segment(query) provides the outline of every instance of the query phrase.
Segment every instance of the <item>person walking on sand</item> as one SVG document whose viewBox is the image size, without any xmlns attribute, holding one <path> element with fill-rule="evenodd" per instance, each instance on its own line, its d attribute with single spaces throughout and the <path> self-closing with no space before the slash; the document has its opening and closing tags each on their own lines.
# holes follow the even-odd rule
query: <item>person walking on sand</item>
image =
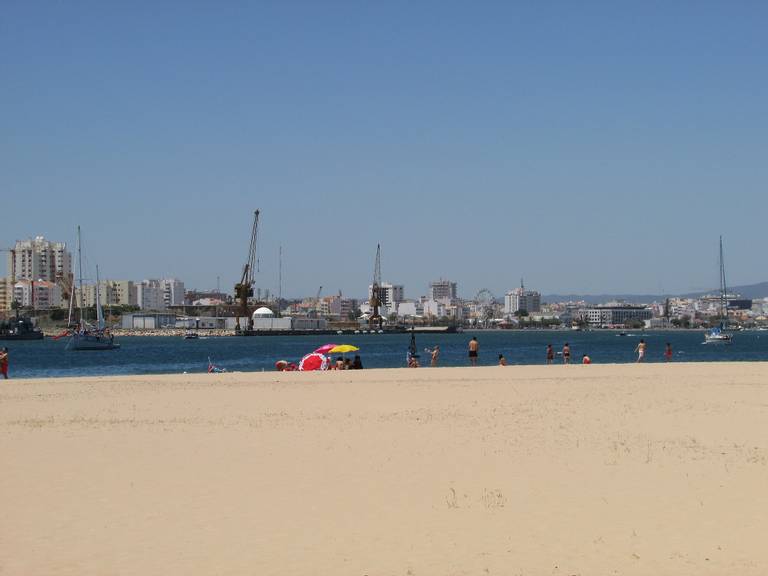
<svg viewBox="0 0 768 576">
<path fill-rule="evenodd" d="M 564 346 L 562 351 L 563 361 L 564 364 L 568 364 L 570 363 L 570 359 L 571 353 L 569 343 L 566 342 Z"/>
<path fill-rule="evenodd" d="M 507 362 L 503 354 L 499 354 L 498 359 L 498 365 L 501 366 L 507 366 Z"/>
<path fill-rule="evenodd" d="M 438 344 L 430 351 L 431 353 L 430 366 L 433 367 L 437 367 L 440 353 L 440 349 Z"/>
<path fill-rule="evenodd" d="M 547 344 L 546 356 L 547 364 L 550 365 L 553 363 L 554 357 L 555 356 L 553 348 L 551 344 Z"/>
<path fill-rule="evenodd" d="M 642 362 L 644 358 L 646 350 L 646 344 L 643 339 L 641 339 L 638 344 L 635 350 L 636 353 L 637 351 L 638 357 L 636 361 L 637 363 Z"/>
<path fill-rule="evenodd" d="M 2 374 L 4 379 L 8 379 L 8 373 L 9 359 L 8 348 L 4 347 L 0 352 L 0 371 Z"/>
<path fill-rule="evenodd" d="M 477 366 L 478 354 L 479 348 L 479 344 L 475 336 L 470 341 L 468 347 L 468 353 L 470 364 L 473 366 Z"/>
<path fill-rule="evenodd" d="M 672 359 L 673 354 L 672 350 L 671 343 L 667 342 L 664 354 L 664 356 L 667 362 L 671 361 Z"/>
</svg>

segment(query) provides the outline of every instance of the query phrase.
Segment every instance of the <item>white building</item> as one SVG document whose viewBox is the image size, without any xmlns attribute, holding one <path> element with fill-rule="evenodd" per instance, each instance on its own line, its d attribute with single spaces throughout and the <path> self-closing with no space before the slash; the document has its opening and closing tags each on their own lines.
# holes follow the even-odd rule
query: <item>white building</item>
<svg viewBox="0 0 768 576">
<path fill-rule="evenodd" d="M 421 316 L 423 312 L 423 308 L 420 302 L 408 301 L 403 301 L 398 304 L 397 311 L 397 315 L 402 318 L 409 317 L 417 317 Z"/>
<path fill-rule="evenodd" d="M 143 310 L 162 310 L 166 308 L 164 298 L 164 290 L 160 280 L 154 279 L 147 279 L 136 285 L 136 305 Z"/>
<path fill-rule="evenodd" d="M 504 301 L 504 314 L 509 317 L 520 311 L 526 311 L 528 314 L 541 311 L 541 296 L 539 292 L 527 290 L 526 291 L 521 281 L 521 286 L 512 291 L 506 293 Z"/>
<path fill-rule="evenodd" d="M 457 298 L 457 283 L 441 279 L 437 281 L 431 282 L 429 286 L 429 298 L 432 300 L 437 300 L 446 299 L 453 300 Z"/>
<path fill-rule="evenodd" d="M 42 236 L 38 236 L 33 239 L 16 242 L 14 248 L 9 251 L 8 262 L 8 271 L 12 283 L 21 280 L 40 280 L 59 283 L 71 280 L 72 270 L 72 258 L 70 253 L 66 248 L 66 243 L 48 241 Z"/>
<path fill-rule="evenodd" d="M 183 305 L 184 303 L 185 288 L 183 282 L 174 278 L 170 278 L 161 280 L 161 284 L 163 292 L 163 302 L 166 307 Z"/>
<path fill-rule="evenodd" d="M 277 318 L 270 308 L 264 307 L 260 307 L 253 312 L 252 317 L 254 330 L 291 330 L 292 326 L 292 317 L 285 317 Z"/>
<path fill-rule="evenodd" d="M 603 306 L 597 306 L 577 311 L 573 316 L 582 319 L 592 326 L 606 326 L 606 327 L 623 325 L 628 322 L 635 321 L 643 321 L 650 320 L 653 316 L 652 310 L 644 306 L 622 305 L 607 305 Z"/>
<path fill-rule="evenodd" d="M 62 296 L 61 287 L 54 282 L 21 280 L 15 283 L 13 287 L 13 299 L 21 306 L 36 309 L 48 309 L 61 307 L 62 301 Z"/>
<path fill-rule="evenodd" d="M 396 310 L 396 305 L 404 300 L 404 285 L 395 285 L 388 283 L 382 283 L 380 286 L 380 293 L 381 305 L 389 310 Z M 372 285 L 369 285 L 368 296 L 370 301 L 372 294 Z"/>
</svg>

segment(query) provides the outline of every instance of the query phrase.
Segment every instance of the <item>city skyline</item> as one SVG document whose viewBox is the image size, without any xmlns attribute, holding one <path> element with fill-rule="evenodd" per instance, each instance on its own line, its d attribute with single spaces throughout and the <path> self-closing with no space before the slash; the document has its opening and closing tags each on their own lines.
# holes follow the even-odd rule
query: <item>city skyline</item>
<svg viewBox="0 0 768 576">
<path fill-rule="evenodd" d="M 695 294 L 702 294 L 716 290 L 714 287 L 683 292 L 662 292 L 643 294 L 636 291 L 608 293 L 598 287 L 592 292 L 578 294 L 554 291 L 544 292 L 535 288 L 534 291 L 553 302 L 571 300 L 586 297 L 591 301 L 599 301 L 589 297 L 602 297 L 604 301 L 617 298 L 621 299 L 627 297 L 634 299 L 645 296 L 649 298 L 648 302 L 667 296 L 685 296 Z M 444 296 L 443 292 L 448 291 L 455 297 L 466 300 L 472 300 L 478 293 L 465 293 L 458 289 L 459 283 L 442 276 L 426 283 L 426 289 L 415 294 L 413 286 L 407 295 L 403 296 L 408 288 L 402 283 L 392 283 L 384 279 L 381 285 L 398 288 L 400 296 L 406 300 L 415 300 L 426 297 L 438 300 Z M 79 283 L 76 259 L 77 255 L 72 255 L 68 243 L 51 240 L 43 235 L 37 235 L 18 241 L 11 245 L 17 250 L 17 260 L 19 245 L 27 247 L 33 244 L 38 243 L 57 245 L 67 259 L 67 264 L 75 284 Z M 102 283 L 119 281 L 123 282 L 127 281 L 138 285 L 143 282 L 174 281 L 178 278 L 161 274 L 156 276 L 146 275 L 130 279 L 117 273 L 105 278 L 102 272 Z M 274 290 L 257 285 L 253 286 L 255 293 L 268 300 L 278 298 L 279 288 Z M 499 291 L 490 290 L 499 301 L 510 294 L 522 289 L 523 278 L 519 278 L 520 286 L 508 287 Z M 83 284 L 89 286 L 95 285 L 95 279 L 88 271 L 87 257 L 84 257 Z M 344 297 L 362 300 L 370 296 L 371 284 L 368 284 L 365 294 L 343 293 Z M 291 294 L 283 293 L 282 297 L 287 300 L 299 300 L 316 296 L 312 294 Z M 190 291 L 212 292 L 219 291 L 219 286 L 189 287 Z M 9 266 L 11 259 L 11 251 L 6 249 L 8 258 L 4 259 L 6 274 L 0 274 L 0 279 L 7 277 L 10 281 Z M 729 284 L 733 287 L 746 288 L 759 287 L 767 282 L 757 282 L 746 286 L 742 284 Z M 339 291 L 323 291 L 320 285 L 320 295 L 324 297 L 339 293 Z M 232 294 L 231 287 L 221 286 L 221 292 Z M 40 274 L 36 280 L 49 280 L 48 274 Z M 28 280 L 30 275 L 23 273 L 17 280 Z M 441 293 L 440 297 L 435 297 L 433 292 L 437 289 Z M 478 292 L 489 289 L 481 288 Z"/>
<path fill-rule="evenodd" d="M 4 31 L 0 36 L 1 108 L 9 112 L 0 117 L 0 183 L 5 217 L 0 248 L 39 234 L 74 247 L 76 225 L 81 224 L 87 260 L 110 278 L 181 278 L 191 288 L 232 291 L 246 260 L 252 210 L 261 209 L 256 287 L 279 293 L 279 251 L 282 246 L 282 293 L 287 297 L 339 291 L 360 298 L 372 280 L 376 245 L 381 244 L 382 279 L 421 293 L 438 277 L 452 278 L 465 298 L 486 287 L 498 296 L 515 287 L 521 274 L 540 293 L 682 293 L 711 290 L 718 285 L 717 240 L 722 233 L 730 285 L 766 281 L 754 248 L 765 244 L 763 220 L 768 209 L 766 151 L 768 80 L 763 72 L 768 6 L 683 3 L 672 5 L 468 5 L 439 3 L 372 5 L 258 4 L 129 6 L 8 3 L 4 9 Z"/>
</svg>

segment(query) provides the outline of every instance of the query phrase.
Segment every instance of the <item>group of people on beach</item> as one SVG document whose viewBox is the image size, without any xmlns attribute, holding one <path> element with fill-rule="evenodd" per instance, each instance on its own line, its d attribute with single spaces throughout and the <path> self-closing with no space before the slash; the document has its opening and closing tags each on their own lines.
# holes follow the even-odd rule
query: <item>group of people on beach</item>
<svg viewBox="0 0 768 576">
<path fill-rule="evenodd" d="M 360 355 L 355 355 L 353 360 L 345 357 L 337 357 L 335 362 L 330 362 L 328 366 L 328 370 L 338 370 L 359 369 L 363 369 L 363 366 Z"/>
</svg>

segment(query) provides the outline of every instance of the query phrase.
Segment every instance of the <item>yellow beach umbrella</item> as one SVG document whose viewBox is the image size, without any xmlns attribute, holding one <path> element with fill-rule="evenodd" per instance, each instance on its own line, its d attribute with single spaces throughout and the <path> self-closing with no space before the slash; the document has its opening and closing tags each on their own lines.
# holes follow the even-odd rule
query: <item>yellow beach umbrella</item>
<svg viewBox="0 0 768 576">
<path fill-rule="evenodd" d="M 347 352 L 352 352 L 360 350 L 358 347 L 348 344 L 342 344 L 336 346 L 328 351 L 329 356 L 335 353 L 341 353 L 343 358 Z"/>
<path fill-rule="evenodd" d="M 330 354 L 339 353 L 344 354 L 348 352 L 358 351 L 359 349 L 358 347 L 348 344 L 342 344 L 334 347 L 327 352 Z"/>
</svg>

